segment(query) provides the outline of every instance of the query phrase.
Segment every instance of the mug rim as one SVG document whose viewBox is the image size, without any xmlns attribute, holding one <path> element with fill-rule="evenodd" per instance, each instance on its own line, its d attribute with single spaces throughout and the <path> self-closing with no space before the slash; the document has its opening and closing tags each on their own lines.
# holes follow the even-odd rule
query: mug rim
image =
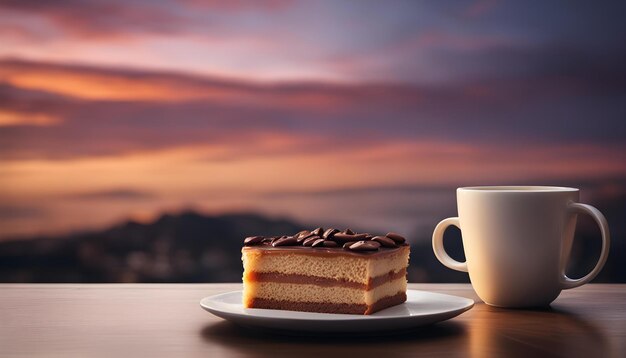
<svg viewBox="0 0 626 358">
<path fill-rule="evenodd" d="M 514 185 L 508 185 L 506 186 L 480 186 L 460 187 L 456 189 L 459 191 L 488 192 L 501 193 L 517 193 L 540 192 L 577 192 L 580 190 L 577 188 L 557 186 L 542 186 L 522 185 L 518 186 Z"/>
</svg>

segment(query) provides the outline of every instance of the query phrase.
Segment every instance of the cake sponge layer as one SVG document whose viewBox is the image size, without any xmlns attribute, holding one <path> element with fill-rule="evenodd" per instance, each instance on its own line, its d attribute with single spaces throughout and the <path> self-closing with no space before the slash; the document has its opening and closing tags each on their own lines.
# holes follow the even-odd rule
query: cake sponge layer
<svg viewBox="0 0 626 358">
<path fill-rule="evenodd" d="M 245 272 L 288 274 L 318 277 L 335 280 L 355 282 L 367 285 L 371 278 L 386 275 L 391 271 L 396 272 L 406 268 L 408 264 L 409 254 L 409 249 L 407 245 L 394 251 L 371 257 L 354 255 L 347 253 L 342 255 L 341 251 L 333 256 L 319 256 L 296 251 L 290 252 L 281 252 L 250 248 L 243 250 L 242 258 Z"/>
</svg>

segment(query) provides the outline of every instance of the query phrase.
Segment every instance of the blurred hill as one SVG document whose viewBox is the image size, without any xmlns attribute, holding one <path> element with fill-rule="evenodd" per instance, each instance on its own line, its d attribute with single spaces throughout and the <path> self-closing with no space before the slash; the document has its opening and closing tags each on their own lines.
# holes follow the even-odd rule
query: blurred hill
<svg viewBox="0 0 626 358">
<path fill-rule="evenodd" d="M 74 234 L 63 237 L 34 238 L 0 242 L 0 282 L 86 282 L 103 283 L 126 282 L 237 282 L 241 280 L 242 270 L 240 254 L 243 237 L 260 234 L 270 236 L 293 233 L 316 225 L 303 225 L 286 220 L 271 219 L 255 214 L 235 214 L 215 216 L 205 216 L 192 211 L 175 215 L 164 215 L 151 223 L 145 224 L 129 221 L 106 230 Z M 417 238 L 413 237 L 409 282 L 469 282 L 467 274 L 456 272 L 443 267 L 434 256 L 427 236 L 431 233 L 424 233 L 424 237 Z M 599 253 L 599 241 L 593 224 L 582 220 L 577 232 L 570 272 L 577 277 L 589 270 Z M 626 282 L 626 268 L 622 263 L 626 260 L 623 240 L 614 240 L 609 261 L 596 282 Z M 460 232 L 451 228 L 446 235 L 446 246 L 452 257 L 463 259 Z"/>
<path fill-rule="evenodd" d="M 217 282 L 240 281 L 242 271 L 240 259 L 240 251 L 243 238 L 253 234 L 277 235 L 287 232 L 297 232 L 301 226 L 284 220 L 273 220 L 250 214 L 227 215 L 208 217 L 192 212 L 187 212 L 177 215 L 164 215 L 152 223 L 144 224 L 130 221 L 103 231 L 75 234 L 66 237 L 44 238 L 0 242 L 0 281 L 9 282 Z"/>
</svg>

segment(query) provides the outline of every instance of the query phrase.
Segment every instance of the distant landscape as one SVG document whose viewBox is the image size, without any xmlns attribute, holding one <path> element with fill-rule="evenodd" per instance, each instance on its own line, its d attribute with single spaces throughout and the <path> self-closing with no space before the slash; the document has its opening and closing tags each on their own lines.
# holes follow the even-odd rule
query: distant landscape
<svg viewBox="0 0 626 358">
<path fill-rule="evenodd" d="M 136 282 L 237 282 L 241 280 L 242 272 L 240 253 L 243 238 L 250 235 L 276 235 L 294 233 L 305 228 L 312 228 L 318 225 L 305 225 L 288 220 L 272 219 L 256 214 L 236 214 L 208 216 L 195 212 L 185 212 L 174 215 L 165 214 L 156 220 L 146 224 L 130 221 L 116 225 L 106 230 L 78 233 L 60 237 L 41 237 L 0 242 L 0 282 L 91 282 L 95 283 Z M 412 247 L 411 260 L 408 276 L 410 282 L 470 282 L 466 274 L 452 271 L 442 266 L 432 254 L 427 232 L 423 237 L 409 237 Z M 576 235 L 571 269 L 567 272 L 576 277 L 583 274 L 590 269 L 599 253 L 599 242 L 596 229 L 592 224 L 582 219 Z M 626 282 L 626 252 L 623 241 L 623 227 L 618 228 L 608 262 L 596 282 Z M 447 232 L 446 245 L 453 258 L 464 259 L 458 230 L 451 229 Z M 365 232 L 367 228 L 353 228 Z M 623 201 L 620 215 L 624 214 Z"/>
</svg>

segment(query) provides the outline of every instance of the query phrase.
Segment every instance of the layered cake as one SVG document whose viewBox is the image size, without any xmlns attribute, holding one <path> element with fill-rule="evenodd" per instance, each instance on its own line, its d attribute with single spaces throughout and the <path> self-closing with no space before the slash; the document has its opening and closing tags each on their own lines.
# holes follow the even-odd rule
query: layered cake
<svg viewBox="0 0 626 358">
<path fill-rule="evenodd" d="M 291 236 L 268 237 L 256 236 L 246 238 L 242 250 L 244 273 L 243 305 L 247 308 L 260 308 L 327 313 L 362 314 L 370 314 L 388 307 L 400 304 L 406 301 L 406 269 L 408 265 L 410 249 L 403 236 L 394 233 L 378 236 L 365 233 L 357 234 L 348 229 L 341 231 L 334 229 L 325 230 L 318 228 L 312 231 L 303 231 Z"/>
</svg>

